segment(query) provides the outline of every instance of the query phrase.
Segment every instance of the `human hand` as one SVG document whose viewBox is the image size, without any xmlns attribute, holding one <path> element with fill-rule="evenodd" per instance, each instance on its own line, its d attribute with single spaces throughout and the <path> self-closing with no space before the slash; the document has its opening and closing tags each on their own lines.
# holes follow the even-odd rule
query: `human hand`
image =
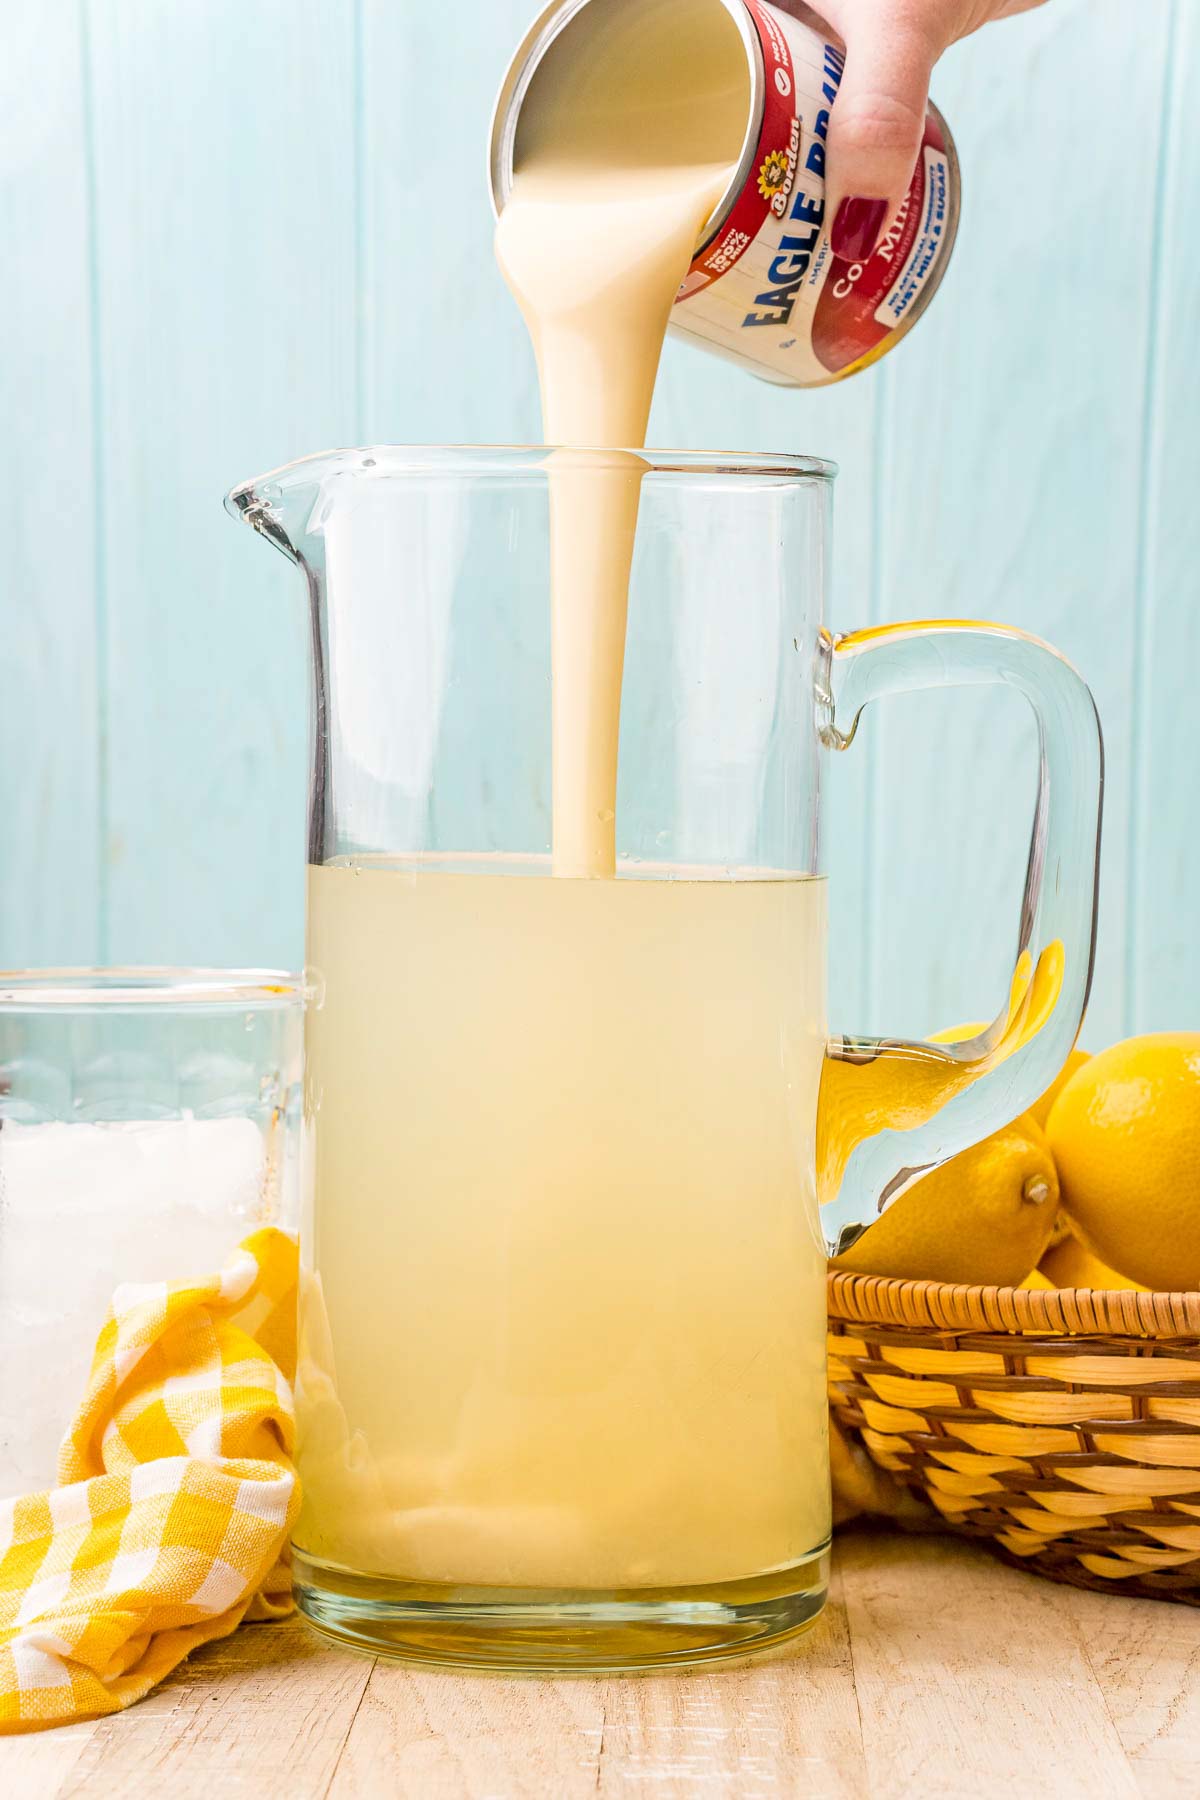
<svg viewBox="0 0 1200 1800">
<path fill-rule="evenodd" d="M 827 150 L 827 212 L 833 253 L 860 262 L 871 253 L 908 189 L 923 135 L 931 67 L 950 44 L 992 21 L 1031 9 L 1043 0 L 821 0 L 819 12 L 798 0 L 775 0 L 782 8 L 821 30 L 830 26 L 846 47 L 845 71 L 831 112 Z"/>
</svg>

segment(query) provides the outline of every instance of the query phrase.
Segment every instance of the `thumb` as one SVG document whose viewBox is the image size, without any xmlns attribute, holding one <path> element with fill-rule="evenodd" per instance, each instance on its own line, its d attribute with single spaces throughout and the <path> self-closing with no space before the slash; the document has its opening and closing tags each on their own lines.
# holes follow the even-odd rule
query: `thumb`
<svg viewBox="0 0 1200 1800">
<path fill-rule="evenodd" d="M 889 8 L 871 18 L 868 34 L 856 34 L 848 43 L 845 69 L 830 119 L 827 148 L 827 198 L 832 253 L 850 260 L 866 260 L 882 234 L 885 225 L 901 204 L 911 180 L 924 129 L 929 78 L 937 48 L 912 25 Z"/>
</svg>

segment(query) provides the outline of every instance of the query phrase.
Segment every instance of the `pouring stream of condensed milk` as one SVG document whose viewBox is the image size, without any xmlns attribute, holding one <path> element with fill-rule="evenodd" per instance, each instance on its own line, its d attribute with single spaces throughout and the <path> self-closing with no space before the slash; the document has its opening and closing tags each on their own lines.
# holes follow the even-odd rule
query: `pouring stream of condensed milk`
<svg viewBox="0 0 1200 1800">
<path fill-rule="evenodd" d="M 529 328 L 538 364 L 545 442 L 562 448 L 550 460 L 552 654 L 553 870 L 559 876 L 601 878 L 614 875 L 617 757 L 628 590 L 644 462 L 631 452 L 644 444 L 655 379 L 672 304 L 706 223 L 736 169 L 747 125 L 750 86 L 736 26 L 719 0 L 644 0 L 638 5 L 592 0 L 542 58 L 520 115 L 512 192 L 496 227 L 496 258 Z"/>
</svg>

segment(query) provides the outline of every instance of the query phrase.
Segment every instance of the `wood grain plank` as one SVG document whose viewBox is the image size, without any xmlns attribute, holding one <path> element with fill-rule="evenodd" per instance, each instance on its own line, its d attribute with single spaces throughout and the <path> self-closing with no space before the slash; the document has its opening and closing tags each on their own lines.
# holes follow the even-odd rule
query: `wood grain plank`
<svg viewBox="0 0 1200 1800">
<path fill-rule="evenodd" d="M 1100 1045 L 1120 1035 L 1124 1010 L 1127 842 L 1131 815 L 1131 682 L 1138 552 L 1137 447 L 1142 443 L 1154 187 L 1169 8 L 1130 9 L 1120 0 L 1057 0 L 1056 4 L 992 26 L 954 48 L 938 67 L 933 88 L 960 143 L 965 207 L 953 263 L 929 315 L 889 359 L 895 382 L 883 471 L 884 600 L 888 615 L 1004 619 L 1057 643 L 1095 690 L 1109 749 L 1098 967 L 1085 1043 Z M 881 745 L 872 933 L 879 1029 L 902 1033 L 994 1014 L 1008 991 L 1037 765 L 1031 721 L 1015 694 L 973 694 L 889 703 L 870 724 Z M 1140 197 L 1122 213 L 1119 255 L 1088 255 L 1086 247 L 1112 243 L 1114 194 Z"/>
<path fill-rule="evenodd" d="M 1200 939 L 1193 925 L 1200 882 L 1200 833 L 1196 829 L 1196 796 L 1200 788 L 1200 737 L 1195 729 L 1197 671 L 1200 667 L 1200 588 L 1189 521 L 1194 520 L 1200 461 L 1196 445 L 1196 421 L 1200 414 L 1200 361 L 1195 352 L 1195 323 L 1200 314 L 1200 261 L 1194 223 L 1200 214 L 1200 148 L 1190 99 L 1200 78 L 1200 14 L 1193 3 L 1174 7 L 1177 24 L 1171 49 L 1156 291 L 1158 301 L 1150 369 L 1150 414 L 1144 474 L 1146 517 L 1142 580 L 1144 640 L 1138 657 L 1136 802 L 1130 836 L 1130 993 L 1126 1029 L 1152 1030 L 1194 1025 L 1200 1010 Z"/>
<path fill-rule="evenodd" d="M 1017 1791 L 1027 1800 L 1130 1800 L 1139 1792 L 1064 1591 L 1035 1577 L 1003 1568 L 981 1551 L 953 1541 L 855 1533 L 843 1540 L 840 1551 L 871 1800 L 963 1800 L 997 1800 Z"/>
<path fill-rule="evenodd" d="M 56 1800 L 82 1756 L 96 1728 L 94 1721 L 83 1721 L 47 1731 L 0 1739 L 0 1792 L 17 1800 Z"/>
<path fill-rule="evenodd" d="M 586 1679 L 569 1682 L 444 1673 L 382 1662 L 375 1665 L 329 1791 L 329 1800 L 365 1799 L 383 1790 L 407 1800 L 474 1800 L 483 1794 L 515 1800 L 551 1794 L 570 1800 L 596 1792 L 604 1714 L 598 1684 Z"/>
<path fill-rule="evenodd" d="M 1001 1566 L 982 1552 L 953 1540 L 858 1532 L 841 1536 L 830 1606 L 822 1622 L 785 1657 L 746 1666 L 638 1679 L 512 1680 L 407 1669 L 333 1650 L 294 1620 L 280 1627 L 248 1627 L 223 1644 L 207 1647 L 144 1703 L 107 1721 L 0 1743 L 0 1790 L 42 1800 L 118 1792 L 134 1800 L 168 1791 L 184 1800 L 223 1792 L 262 1800 L 395 1794 L 405 1800 L 574 1800 L 585 1793 L 627 1798 L 651 1791 L 667 1800 L 774 1800 L 778 1794 L 850 1800 L 1006 1800 L 1015 1791 L 1034 1800 L 1173 1800 L 1193 1793 L 1200 1756 L 1200 1660 L 1193 1613 L 1185 1609 L 1060 1588 Z"/>
<path fill-rule="evenodd" d="M 626 1795 L 651 1790 L 669 1800 L 703 1794 L 738 1796 L 738 1800 L 801 1791 L 817 1800 L 855 1800 L 866 1792 L 845 1614 L 836 1583 L 825 1616 L 786 1658 L 741 1667 L 630 1679 L 518 1680 L 454 1676 L 379 1663 L 373 1672 L 330 1789 L 330 1800 L 387 1792 L 427 1800 L 541 1800 L 541 1796 Z"/>
<path fill-rule="evenodd" d="M 104 374 L 106 641 L 110 688 L 111 954 L 140 961 L 297 962 L 301 954 L 306 688 L 302 582 L 280 557 L 222 514 L 221 494 L 238 479 L 353 436 L 355 314 L 352 0 L 208 0 L 201 8 L 160 0 L 108 0 L 92 9 L 100 337 Z"/>
<path fill-rule="evenodd" d="M 1148 1764 L 1137 1758 L 1130 1760 L 1130 1765 L 1139 1784 L 1139 1790 L 1144 1800 L 1193 1800 L 1196 1792 L 1196 1765 L 1166 1765 L 1154 1762 Z"/>
<path fill-rule="evenodd" d="M 1167 1800 L 1177 1794 L 1195 1795 L 1200 1767 L 1200 1631 L 1194 1610 L 1181 1606 L 1134 1600 L 1079 1590 L 1064 1590 L 1069 1611 L 1105 1697 L 1107 1709 L 1143 1794 Z"/>
<path fill-rule="evenodd" d="M 779 1794 L 803 1794 L 811 1800 L 858 1800 L 867 1794 L 866 1767 L 851 1659 L 851 1647 L 840 1573 L 835 1569 L 827 1609 L 815 1626 L 784 1656 L 738 1668 L 695 1672 L 685 1677 L 602 1683 L 604 1730 L 598 1792 L 615 1797 L 650 1791 L 671 1800 L 691 1800 L 698 1795 L 727 1795 L 733 1800 L 769 1800 Z"/>
<path fill-rule="evenodd" d="M 56 1794 L 58 1800 L 120 1793 L 124 1800 L 155 1800 L 166 1791 L 175 1800 L 213 1800 L 213 1795 L 252 1796 L 258 1800 L 322 1800 L 371 1673 L 371 1659 L 330 1649 L 296 1619 L 275 1625 L 244 1627 L 226 1641 L 200 1649 L 161 1687 L 132 1709 L 100 1722 Z"/>
<path fill-rule="evenodd" d="M 3 560 L 0 585 L 0 966 L 93 961 L 99 945 L 100 795 L 95 569 L 96 533 L 89 251 L 88 160 L 82 41 L 77 7 L 7 9 L 0 69 L 0 240 L 6 248 L 0 288 L 0 532 Z"/>
</svg>

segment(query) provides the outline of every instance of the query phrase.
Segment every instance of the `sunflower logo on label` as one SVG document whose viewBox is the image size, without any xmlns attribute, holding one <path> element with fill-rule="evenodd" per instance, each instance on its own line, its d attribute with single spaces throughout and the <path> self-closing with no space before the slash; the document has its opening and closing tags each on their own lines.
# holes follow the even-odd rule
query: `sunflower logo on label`
<svg viewBox="0 0 1200 1800">
<path fill-rule="evenodd" d="M 762 198 L 770 203 L 773 211 L 777 213 L 781 210 L 789 183 L 790 171 L 790 154 L 784 150 L 773 150 L 766 155 L 760 166 L 757 179 L 758 190 Z"/>
</svg>

